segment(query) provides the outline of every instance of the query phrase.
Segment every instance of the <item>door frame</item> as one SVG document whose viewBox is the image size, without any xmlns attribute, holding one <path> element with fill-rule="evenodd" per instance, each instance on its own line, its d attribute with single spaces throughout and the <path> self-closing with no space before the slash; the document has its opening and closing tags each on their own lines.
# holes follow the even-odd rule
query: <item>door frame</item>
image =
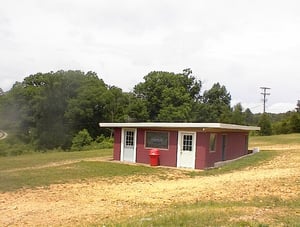
<svg viewBox="0 0 300 227">
<path fill-rule="evenodd" d="M 193 150 L 192 165 L 192 169 L 195 169 L 196 163 L 196 148 L 197 132 L 193 131 L 178 131 L 177 151 L 177 167 L 181 167 L 181 154 L 180 156 L 182 142 L 182 138 L 184 134 L 192 134 L 194 139 L 193 140 L 192 147 L 193 145 Z M 184 168 L 190 168 L 188 167 L 183 167 Z"/>
<path fill-rule="evenodd" d="M 222 146 L 221 153 L 222 157 L 221 155 L 221 160 L 224 161 L 226 160 L 227 146 L 227 142 L 228 138 L 227 134 L 222 134 Z"/>
<path fill-rule="evenodd" d="M 134 131 L 134 140 L 133 151 L 134 149 L 133 160 L 134 160 L 133 163 L 137 162 L 136 161 L 136 152 L 137 136 L 137 128 L 122 128 L 121 137 L 121 148 L 120 161 L 124 161 L 124 151 L 125 135 L 125 131 Z"/>
</svg>

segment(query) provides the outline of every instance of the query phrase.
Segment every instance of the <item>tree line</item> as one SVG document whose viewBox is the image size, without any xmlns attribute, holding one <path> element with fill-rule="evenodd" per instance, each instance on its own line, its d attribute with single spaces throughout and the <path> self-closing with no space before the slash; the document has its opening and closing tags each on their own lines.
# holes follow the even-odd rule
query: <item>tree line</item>
<svg viewBox="0 0 300 227">
<path fill-rule="evenodd" d="M 75 143 L 80 144 L 80 138 L 84 138 L 88 141 L 99 140 L 99 136 L 111 136 L 111 130 L 99 128 L 98 122 L 139 122 L 143 121 L 160 122 L 217 122 L 247 125 L 262 125 L 262 134 L 300 132 L 300 118 L 298 112 L 291 112 L 282 115 L 254 114 L 248 109 L 244 110 L 240 102 L 231 108 L 231 96 L 224 85 L 216 83 L 208 90 L 202 91 L 202 82 L 194 76 L 191 69 L 186 69 L 179 73 L 156 71 L 151 72 L 144 77 L 142 82 L 135 85 L 132 92 L 124 92 L 120 88 L 106 84 L 95 72 L 69 71 L 61 71 L 45 73 L 38 73 L 27 77 L 21 82 L 16 82 L 8 92 L 4 92 L 0 88 L 0 129 L 7 130 L 17 136 L 20 140 L 33 146 L 38 150 L 45 150 L 57 148 L 70 149 Z"/>
</svg>

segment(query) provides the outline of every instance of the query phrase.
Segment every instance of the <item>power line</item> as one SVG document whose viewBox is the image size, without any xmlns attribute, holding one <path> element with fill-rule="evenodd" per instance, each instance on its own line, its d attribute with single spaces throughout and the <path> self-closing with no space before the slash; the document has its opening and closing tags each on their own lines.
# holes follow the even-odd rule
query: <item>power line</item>
<svg viewBox="0 0 300 227">
<path fill-rule="evenodd" d="M 265 113 L 266 105 L 266 100 L 267 102 L 266 96 L 271 94 L 266 92 L 268 91 L 266 90 L 270 90 L 272 88 L 264 87 L 260 87 L 261 90 L 262 88 L 262 93 L 261 93 L 263 96 L 263 113 Z"/>
</svg>

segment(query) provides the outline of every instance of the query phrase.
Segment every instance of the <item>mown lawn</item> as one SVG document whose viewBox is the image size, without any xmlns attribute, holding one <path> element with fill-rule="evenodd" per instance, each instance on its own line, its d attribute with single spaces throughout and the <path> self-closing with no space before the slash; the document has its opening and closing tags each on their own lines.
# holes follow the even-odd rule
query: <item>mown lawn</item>
<svg viewBox="0 0 300 227">
<path fill-rule="evenodd" d="M 148 175 L 159 176 L 160 179 L 169 180 L 168 173 L 172 172 L 172 169 L 162 168 L 151 168 L 150 166 L 134 165 L 130 165 L 110 162 L 94 161 L 83 161 L 87 158 L 95 158 L 107 156 L 110 157 L 112 153 L 112 149 L 76 152 L 70 152 L 36 153 L 11 157 L 0 157 L 0 192 L 16 190 L 22 188 L 31 188 L 43 186 L 47 186 L 51 184 L 65 183 L 84 180 L 94 178 L 105 178 L 117 176 L 142 175 Z M 255 155 L 249 156 L 219 168 L 202 171 L 188 171 L 182 170 L 181 172 L 188 177 L 214 175 L 218 175 L 242 169 L 254 165 L 258 165 L 263 162 L 269 160 L 277 154 L 277 152 L 266 152 L 262 151 Z M 62 163 L 52 167 L 53 163 Z"/>
<path fill-rule="evenodd" d="M 266 146 L 279 145 L 277 144 L 284 145 L 299 145 L 300 143 L 300 134 L 295 134 L 297 133 L 293 134 L 278 135 L 268 136 L 250 136 L 249 139 L 249 147 L 255 147 Z"/>
<path fill-rule="evenodd" d="M 260 198 L 258 197 L 250 201 L 219 201 L 203 202 L 199 201 L 192 204 L 175 204 L 168 208 L 152 213 L 147 216 L 141 216 L 133 218 L 121 223 L 108 225 L 109 226 L 141 226 L 145 227 L 156 226 L 197 226 L 201 227 L 212 226 L 226 226 L 235 227 L 239 226 L 250 227 L 286 226 L 296 227 L 300 225 L 299 206 L 300 208 L 300 198 L 288 201 L 282 200 L 276 197 L 268 197 Z M 264 221 L 258 221 L 257 218 L 264 219 Z"/>
<path fill-rule="evenodd" d="M 58 152 L 34 153 L 17 156 L 4 157 L 0 157 L 0 191 L 7 191 L 16 190 L 20 188 L 29 188 L 59 183 L 66 183 L 71 181 L 82 180 L 93 178 L 135 175 L 144 174 L 165 176 L 169 170 L 164 168 L 153 168 L 145 166 L 138 166 L 107 162 L 79 161 L 87 158 L 112 157 L 112 149 L 97 150 L 74 152 Z M 278 154 L 278 152 L 262 151 L 257 154 L 241 159 L 219 168 L 202 171 L 181 171 L 189 177 L 213 175 L 217 175 L 243 169 L 249 166 L 259 165 L 263 162 L 268 161 Z M 253 144 L 266 143 L 273 143 L 278 140 L 277 136 L 271 137 L 252 137 L 249 142 Z M 296 142 L 297 133 L 287 136 L 279 136 L 284 143 L 287 140 Z M 63 162 L 58 166 L 51 166 L 51 163 Z M 67 163 L 74 161 L 74 163 L 69 164 Z"/>
<path fill-rule="evenodd" d="M 52 167 L 48 167 L 35 169 L 22 169 L 14 171 L 0 171 L 0 191 L 4 192 L 16 190 L 22 188 L 31 188 L 43 186 L 49 186 L 50 184 L 67 183 L 75 181 L 82 181 L 93 178 L 107 178 L 117 176 L 141 175 L 150 174 L 156 174 L 162 171 L 162 169 L 154 168 L 143 166 L 121 164 L 97 161 L 80 161 L 80 162 Z"/>
<path fill-rule="evenodd" d="M 112 156 L 112 149 L 103 149 L 99 150 L 82 151 L 72 152 L 51 152 L 39 153 L 37 152 L 16 156 L 0 157 L 0 171 L 5 170 L 9 170 L 13 169 L 20 168 L 34 167 L 44 165 L 55 162 L 75 160 L 78 159 L 93 158 L 109 156 Z"/>
</svg>

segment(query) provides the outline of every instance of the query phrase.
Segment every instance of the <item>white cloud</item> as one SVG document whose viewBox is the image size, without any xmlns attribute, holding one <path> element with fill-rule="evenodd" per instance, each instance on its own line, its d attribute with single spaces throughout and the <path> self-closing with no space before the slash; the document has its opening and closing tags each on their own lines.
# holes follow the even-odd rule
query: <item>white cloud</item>
<svg viewBox="0 0 300 227">
<path fill-rule="evenodd" d="M 198 78 L 204 81 L 204 88 L 208 90 L 213 83 L 219 82 L 225 86 L 235 100 L 241 100 L 243 105 L 261 103 L 260 86 L 272 87 L 268 103 L 269 111 L 288 110 L 299 98 L 300 90 L 297 83 L 300 71 L 300 16 L 299 12 L 300 2 L 295 0 L 279 1 L 264 0 L 258 1 L 214 0 L 210 1 L 198 0 L 183 1 L 159 0 L 130 0 L 126 1 L 116 0 L 109 1 L 99 0 L 62 0 L 44 1 L 32 0 L 24 1 L 9 0 L 2 4 L 0 10 L 0 68 L 1 88 L 8 90 L 16 80 L 20 81 L 29 74 L 66 69 L 93 70 L 108 83 L 130 91 L 149 71 L 162 70 L 180 72 L 185 68 L 190 67 Z"/>
</svg>

